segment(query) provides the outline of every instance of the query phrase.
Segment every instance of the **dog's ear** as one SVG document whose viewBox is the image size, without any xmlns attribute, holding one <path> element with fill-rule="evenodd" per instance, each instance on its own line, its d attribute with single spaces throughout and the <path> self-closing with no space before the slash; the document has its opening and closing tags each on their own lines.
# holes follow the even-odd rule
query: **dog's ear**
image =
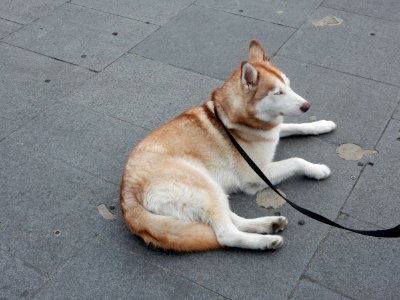
<svg viewBox="0 0 400 300">
<path fill-rule="evenodd" d="M 259 42 L 255 40 L 252 40 L 249 45 L 249 50 L 248 57 L 249 55 L 249 60 L 258 61 L 269 61 L 269 59 L 263 48 Z"/>
<path fill-rule="evenodd" d="M 247 86 L 250 88 L 252 88 L 256 86 L 258 82 L 258 72 L 251 64 L 247 62 L 243 62 L 241 68 L 241 80 L 242 84 Z"/>
</svg>

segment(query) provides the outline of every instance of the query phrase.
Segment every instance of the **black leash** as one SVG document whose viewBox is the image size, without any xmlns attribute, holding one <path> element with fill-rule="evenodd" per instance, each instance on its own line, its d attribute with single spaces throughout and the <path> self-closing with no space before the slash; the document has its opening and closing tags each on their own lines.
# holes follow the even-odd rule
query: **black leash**
<svg viewBox="0 0 400 300">
<path fill-rule="evenodd" d="M 261 179 L 276 193 L 281 197 L 294 208 L 305 215 L 320 222 L 339 228 L 353 232 L 363 235 L 377 237 L 396 238 L 400 237 L 400 224 L 394 227 L 389 229 L 379 230 L 358 230 L 345 227 L 325 217 L 314 212 L 304 208 L 294 203 L 281 194 L 277 189 L 260 169 L 256 164 L 248 155 L 225 126 L 218 115 L 218 114 L 216 109 L 214 105 L 214 112 L 217 119 L 223 127 L 229 138 L 238 151 L 248 164 Z"/>
</svg>

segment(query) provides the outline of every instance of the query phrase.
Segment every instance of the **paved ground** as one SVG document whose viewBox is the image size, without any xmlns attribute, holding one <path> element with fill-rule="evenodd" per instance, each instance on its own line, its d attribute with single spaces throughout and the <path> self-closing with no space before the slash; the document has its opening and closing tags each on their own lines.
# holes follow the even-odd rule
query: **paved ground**
<svg viewBox="0 0 400 300">
<path fill-rule="evenodd" d="M 222 299 L 400 299 L 400 241 L 364 237 L 324 226 L 301 215 L 286 205 L 278 209 L 266 209 L 257 205 L 255 198 L 240 194 L 232 196 L 232 209 L 245 217 L 269 215 L 279 212 L 289 217 L 290 225 L 283 234 L 286 244 L 280 251 L 258 252 L 233 249 L 203 253 L 178 255 L 148 248 L 127 230 L 121 218 L 118 205 L 118 184 L 126 157 L 135 144 L 149 132 L 184 109 L 209 99 L 210 91 L 220 85 L 246 56 L 248 41 L 255 38 L 262 42 L 275 63 L 290 77 L 293 87 L 313 103 L 311 111 L 298 120 L 332 119 L 339 125 L 334 133 L 316 138 L 288 138 L 280 144 L 278 158 L 296 156 L 328 164 L 334 173 L 322 183 L 297 177 L 279 186 L 289 197 L 306 206 L 346 224 L 360 228 L 385 228 L 399 223 L 400 210 L 400 110 L 399 106 L 400 70 L 400 2 L 396 0 L 371 1 L 317 0 L 270 1 L 186 0 L 165 1 L 115 0 L 2 0 L 0 4 L 0 245 L 0 298 L 69 299 Z M 354 161 L 343 160 L 336 153 L 336 147 L 344 143 L 356 144 L 365 149 L 377 149 L 377 154 Z M 99 214 L 98 207 L 103 203 L 117 219 L 111 221 Z M 326 16 L 336 17 L 329 20 L 336 26 L 323 25 Z"/>
</svg>

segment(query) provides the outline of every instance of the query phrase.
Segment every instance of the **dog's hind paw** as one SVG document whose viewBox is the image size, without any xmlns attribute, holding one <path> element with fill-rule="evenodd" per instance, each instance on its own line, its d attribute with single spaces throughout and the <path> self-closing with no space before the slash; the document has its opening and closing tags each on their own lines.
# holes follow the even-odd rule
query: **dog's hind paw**
<svg viewBox="0 0 400 300">
<path fill-rule="evenodd" d="M 283 231 L 288 223 L 287 218 L 280 216 L 281 217 L 276 217 L 276 220 L 272 221 L 270 225 L 269 233 L 277 233 Z"/>
<path fill-rule="evenodd" d="M 278 249 L 282 247 L 284 243 L 283 238 L 280 236 L 273 236 L 274 238 L 273 242 L 272 240 L 268 248 L 269 249 L 274 249 L 272 250 Z"/>
<path fill-rule="evenodd" d="M 266 235 L 261 237 L 262 239 L 262 240 L 259 246 L 260 246 L 259 250 L 272 250 L 280 248 L 283 246 L 283 239 L 281 236 L 277 235 Z"/>
<path fill-rule="evenodd" d="M 321 180 L 326 178 L 330 176 L 331 172 L 331 171 L 328 166 L 321 164 L 311 164 L 310 162 L 310 165 L 306 167 L 305 174 L 306 176 L 317 180 Z"/>
</svg>

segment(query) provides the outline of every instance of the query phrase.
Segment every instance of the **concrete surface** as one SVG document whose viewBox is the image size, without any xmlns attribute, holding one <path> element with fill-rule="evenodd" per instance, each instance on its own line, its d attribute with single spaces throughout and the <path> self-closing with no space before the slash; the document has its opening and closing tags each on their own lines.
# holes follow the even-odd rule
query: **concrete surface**
<svg viewBox="0 0 400 300">
<path fill-rule="evenodd" d="M 150 36 L 131 51 L 142 56 L 169 64 L 198 72 L 213 77 L 221 79 L 227 79 L 240 63 L 246 58 L 243 54 L 248 49 L 249 35 L 268 44 L 268 53 L 275 53 L 293 33 L 294 29 L 254 19 L 243 17 L 204 7 L 193 5 L 186 9 L 179 15 Z"/>
<path fill-rule="evenodd" d="M 185 109 L 209 99 L 210 92 L 221 84 L 246 57 L 248 41 L 256 37 L 263 43 L 272 61 L 288 75 L 294 88 L 312 103 L 311 110 L 305 115 L 287 120 L 294 122 L 328 119 L 335 121 L 339 127 L 334 133 L 316 137 L 294 137 L 281 140 L 276 159 L 297 156 L 330 166 L 333 174 L 329 179 L 319 182 L 300 177 L 293 178 L 278 186 L 294 201 L 344 224 L 360 228 L 384 228 L 399 224 L 400 69 L 400 1 L 371 1 L 315 0 L 307 1 L 125 0 L 121 1 L 63 0 L 7 0 L 0 3 L 0 262 L 0 299 L 354 299 L 398 299 L 400 294 L 400 240 L 369 238 L 329 227 L 307 218 L 285 204 L 278 209 L 266 209 L 257 205 L 255 198 L 240 193 L 231 196 L 232 210 L 245 217 L 256 217 L 281 213 L 289 218 L 289 227 L 282 233 L 286 242 L 281 250 L 263 252 L 232 249 L 202 253 L 176 254 L 149 248 L 127 229 L 121 217 L 118 200 L 118 185 L 126 156 L 144 136 Z M 379 151 L 358 161 L 347 161 L 336 155 L 336 148 L 344 142 Z M 115 220 L 104 219 L 97 209 L 103 203 L 116 216 Z M 339 25 L 315 26 L 324 17 L 335 17 Z"/>
</svg>

